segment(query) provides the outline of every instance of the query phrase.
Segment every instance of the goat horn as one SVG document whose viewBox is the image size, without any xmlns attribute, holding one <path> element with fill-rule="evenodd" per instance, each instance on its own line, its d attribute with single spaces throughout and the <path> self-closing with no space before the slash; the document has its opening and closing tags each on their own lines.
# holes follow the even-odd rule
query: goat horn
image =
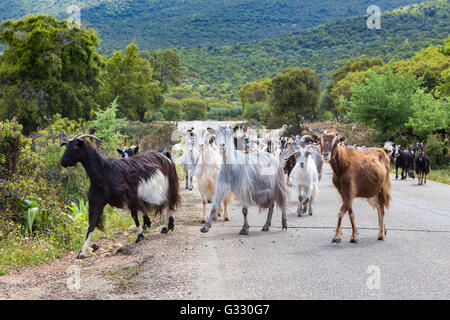
<svg viewBox="0 0 450 320">
<path fill-rule="evenodd" d="M 96 139 L 97 141 L 101 142 L 103 141 L 99 138 L 93 135 L 87 134 L 82 134 L 82 135 L 75 137 L 79 139 L 90 138 Z"/>
<path fill-rule="evenodd" d="M 78 134 L 76 134 L 72 139 L 72 140 L 77 138 L 83 134 L 80 133 Z"/>
</svg>

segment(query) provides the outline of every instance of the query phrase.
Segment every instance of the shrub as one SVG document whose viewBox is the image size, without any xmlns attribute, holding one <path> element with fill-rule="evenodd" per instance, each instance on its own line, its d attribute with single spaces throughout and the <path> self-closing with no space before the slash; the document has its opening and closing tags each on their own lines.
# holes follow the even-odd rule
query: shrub
<svg viewBox="0 0 450 320">
<path fill-rule="evenodd" d="M 446 168 L 450 165 L 449 145 L 448 138 L 443 141 L 441 140 L 439 135 L 429 135 L 426 143 L 424 147 L 431 160 L 431 164 L 432 168 Z"/>
<path fill-rule="evenodd" d="M 171 121 L 177 121 L 182 120 L 182 105 L 180 101 L 176 99 L 172 98 L 166 98 L 163 106 L 166 111 L 165 118 L 166 120 Z"/>
<path fill-rule="evenodd" d="M 183 108 L 183 112 L 184 110 L 186 120 L 206 120 L 207 116 L 207 107 L 206 102 L 200 99 L 194 98 L 188 98 L 182 100 Z"/>
<path fill-rule="evenodd" d="M 255 103 L 251 104 L 246 104 L 245 108 L 243 110 L 243 117 L 247 119 L 254 119 L 260 121 L 262 118 L 264 110 L 264 103 L 260 102 Z"/>
</svg>

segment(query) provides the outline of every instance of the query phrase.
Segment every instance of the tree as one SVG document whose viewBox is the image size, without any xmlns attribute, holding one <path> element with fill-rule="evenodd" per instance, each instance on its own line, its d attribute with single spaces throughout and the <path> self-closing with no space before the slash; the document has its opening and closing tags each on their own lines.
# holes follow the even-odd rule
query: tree
<svg viewBox="0 0 450 320">
<path fill-rule="evenodd" d="M 81 28 L 68 28 L 66 21 L 59 21 L 50 16 L 38 15 L 30 15 L 23 19 L 16 21 L 4 21 L 0 27 L 0 43 L 4 46 L 4 50 L 0 57 L 0 91 L 2 91 L 2 100 L 0 104 L 0 118 L 11 118 L 15 115 L 24 127 L 24 133 L 27 134 L 40 126 L 48 124 L 54 114 L 58 113 L 71 119 L 89 119 L 92 112 L 99 107 L 94 98 L 100 85 L 100 72 L 104 62 L 102 56 L 95 52 L 99 44 L 99 40 L 94 30 Z"/>
<path fill-rule="evenodd" d="M 413 112 L 414 96 L 421 83 L 421 79 L 417 79 L 414 75 L 408 74 L 404 75 L 400 74 L 394 74 L 392 70 L 388 70 L 385 74 L 379 74 L 372 71 L 368 71 L 368 77 L 360 84 L 354 84 L 352 87 L 352 96 L 351 100 L 342 99 L 341 103 L 348 109 L 348 117 L 369 125 L 373 128 L 379 130 L 384 134 L 397 132 L 405 126 Z"/>
<path fill-rule="evenodd" d="M 183 108 L 183 112 L 184 110 L 186 120 L 206 120 L 207 116 L 207 107 L 206 102 L 200 99 L 192 98 L 182 99 Z"/>
<path fill-rule="evenodd" d="M 434 98 L 432 94 L 425 93 L 423 89 L 418 89 L 412 100 L 413 106 L 413 113 L 409 119 L 408 123 L 413 129 L 414 133 L 424 141 L 428 135 L 442 129 L 446 129 L 450 127 L 450 109 L 447 101 L 442 101 Z"/>
<path fill-rule="evenodd" d="M 176 99 L 172 98 L 166 98 L 164 102 L 163 108 L 166 110 L 165 119 L 171 121 L 175 121 L 182 120 L 182 105 L 180 101 Z"/>
<path fill-rule="evenodd" d="M 300 127 L 300 115 L 304 117 L 313 117 L 316 113 L 320 95 L 320 83 L 316 74 L 313 70 L 305 68 L 301 69 L 297 68 L 288 68 L 272 80 L 272 87 L 270 101 L 271 107 L 274 114 L 280 116 L 284 116 L 295 115 L 298 127 Z"/>
<path fill-rule="evenodd" d="M 344 62 L 344 65 L 340 68 L 331 73 L 331 77 L 334 84 L 346 77 L 348 73 L 355 72 L 365 71 L 375 66 L 383 66 L 383 61 L 379 58 L 372 58 L 365 56 L 355 57 Z"/>
<path fill-rule="evenodd" d="M 263 79 L 253 82 L 249 82 L 244 85 L 238 92 L 243 108 L 245 109 L 246 103 L 253 104 L 257 102 L 265 102 L 269 96 L 269 92 L 271 84 L 271 79 Z"/>
<path fill-rule="evenodd" d="M 150 52 L 150 63 L 153 70 L 153 80 L 159 81 L 163 93 L 167 92 L 168 88 L 170 84 L 177 86 L 180 84 L 181 74 L 182 76 L 180 59 L 177 53 L 170 49 L 163 50 L 155 50 Z"/>
<path fill-rule="evenodd" d="M 104 141 L 104 144 L 109 147 L 114 146 L 114 144 L 118 142 L 122 135 L 120 131 L 124 126 L 124 120 L 117 117 L 118 106 L 116 97 L 109 107 L 104 110 L 100 110 L 95 113 L 95 119 L 90 122 L 90 127 L 95 130 L 95 135 Z"/>
<path fill-rule="evenodd" d="M 150 113 L 158 108 L 163 103 L 162 90 L 158 82 L 153 81 L 153 73 L 149 61 L 141 57 L 138 47 L 134 42 L 126 47 L 124 55 L 121 51 L 116 51 L 106 64 L 106 70 L 104 77 L 102 92 L 100 98 L 103 104 L 107 101 L 111 101 L 118 96 L 119 111 L 120 115 L 126 117 L 130 120 L 138 120 L 144 123 L 146 112 Z"/>
<path fill-rule="evenodd" d="M 419 52 L 410 59 L 397 62 L 393 64 L 393 70 L 404 74 L 409 73 L 413 74 L 418 78 L 422 78 L 422 85 L 425 89 L 425 92 L 433 92 L 440 86 L 445 83 L 445 75 L 442 71 L 450 69 L 450 56 L 444 54 L 441 46 L 429 46 L 428 48 L 420 50 Z"/>
</svg>

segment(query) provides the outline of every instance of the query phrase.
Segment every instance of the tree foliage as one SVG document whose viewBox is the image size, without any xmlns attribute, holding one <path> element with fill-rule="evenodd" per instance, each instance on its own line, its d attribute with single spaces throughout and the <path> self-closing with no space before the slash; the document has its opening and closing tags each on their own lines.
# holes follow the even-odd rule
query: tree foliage
<svg viewBox="0 0 450 320">
<path fill-rule="evenodd" d="M 22 20 L 3 22 L 0 27 L 0 43 L 5 46 L 5 51 L 0 56 L 0 88 L 3 97 L 0 104 L 0 115 L 2 119 L 16 117 L 24 127 L 24 132 L 28 133 L 38 127 L 48 124 L 53 115 L 58 113 L 71 119 L 88 119 L 93 111 L 99 107 L 94 98 L 100 83 L 100 73 L 103 62 L 103 58 L 95 51 L 99 44 L 99 40 L 94 30 L 81 28 L 68 28 L 66 21 L 59 21 L 49 16 L 40 15 L 36 16 L 31 15 Z"/>
<path fill-rule="evenodd" d="M 373 128 L 380 130 L 382 134 L 398 132 L 408 121 L 410 116 L 412 116 L 416 92 L 420 85 L 421 80 L 410 74 L 395 74 L 391 69 L 383 74 L 379 74 L 372 71 L 368 71 L 368 77 L 362 84 L 354 84 L 352 87 L 352 96 L 351 100 L 342 99 L 341 103 L 348 109 L 348 117 L 369 125 Z"/>
<path fill-rule="evenodd" d="M 273 113 L 278 116 L 295 116 L 297 120 L 297 124 L 300 125 L 299 120 L 299 115 L 305 118 L 316 115 L 320 94 L 320 83 L 316 74 L 313 70 L 306 68 L 288 68 L 278 75 L 272 80 L 272 87 L 270 101 Z"/>
<path fill-rule="evenodd" d="M 119 110 L 119 114 L 126 117 L 130 120 L 138 120 L 144 122 L 147 111 L 151 112 L 157 109 L 163 103 L 162 90 L 158 82 L 153 82 L 153 73 L 149 61 L 141 56 L 139 49 L 135 43 L 132 43 L 126 47 L 124 54 L 120 51 L 116 51 L 106 64 L 106 70 L 103 76 L 104 80 L 100 99 L 104 104 L 118 97 Z"/>
<path fill-rule="evenodd" d="M 207 116 L 207 106 L 206 102 L 200 99 L 192 98 L 187 98 L 182 100 L 184 115 L 185 113 L 185 119 L 188 120 L 206 120 Z"/>
</svg>

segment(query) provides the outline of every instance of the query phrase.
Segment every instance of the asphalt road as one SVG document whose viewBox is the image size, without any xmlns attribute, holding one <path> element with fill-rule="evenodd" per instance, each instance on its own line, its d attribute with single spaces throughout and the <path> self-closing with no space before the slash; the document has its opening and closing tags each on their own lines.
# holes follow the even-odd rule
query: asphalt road
<svg viewBox="0 0 450 320">
<path fill-rule="evenodd" d="M 315 203 L 313 216 L 297 217 L 295 201 L 288 209 L 288 230 L 281 230 L 281 212 L 275 211 L 271 229 L 268 233 L 260 232 L 266 217 L 266 210 L 258 215 L 257 209 L 252 208 L 249 214 L 250 234 L 246 236 L 237 235 L 244 222 L 240 207 L 233 207 L 229 222 L 219 221 L 214 223 L 209 233 L 200 235 L 200 244 L 187 263 L 199 269 L 200 278 L 195 283 L 197 296 L 201 299 L 450 299 L 450 186 L 429 181 L 426 186 L 417 186 L 417 180 L 396 180 L 392 177 L 392 203 L 385 216 L 387 235 L 384 241 L 377 241 L 378 223 L 376 210 L 372 209 L 365 199 L 356 199 L 353 206 L 360 238 L 358 244 L 349 243 L 351 230 L 348 215 L 344 217 L 342 243 L 336 244 L 331 242 L 341 201 L 331 181 L 331 168 L 325 164 L 319 198 Z M 291 189 L 291 200 L 296 198 L 295 192 Z"/>
</svg>

